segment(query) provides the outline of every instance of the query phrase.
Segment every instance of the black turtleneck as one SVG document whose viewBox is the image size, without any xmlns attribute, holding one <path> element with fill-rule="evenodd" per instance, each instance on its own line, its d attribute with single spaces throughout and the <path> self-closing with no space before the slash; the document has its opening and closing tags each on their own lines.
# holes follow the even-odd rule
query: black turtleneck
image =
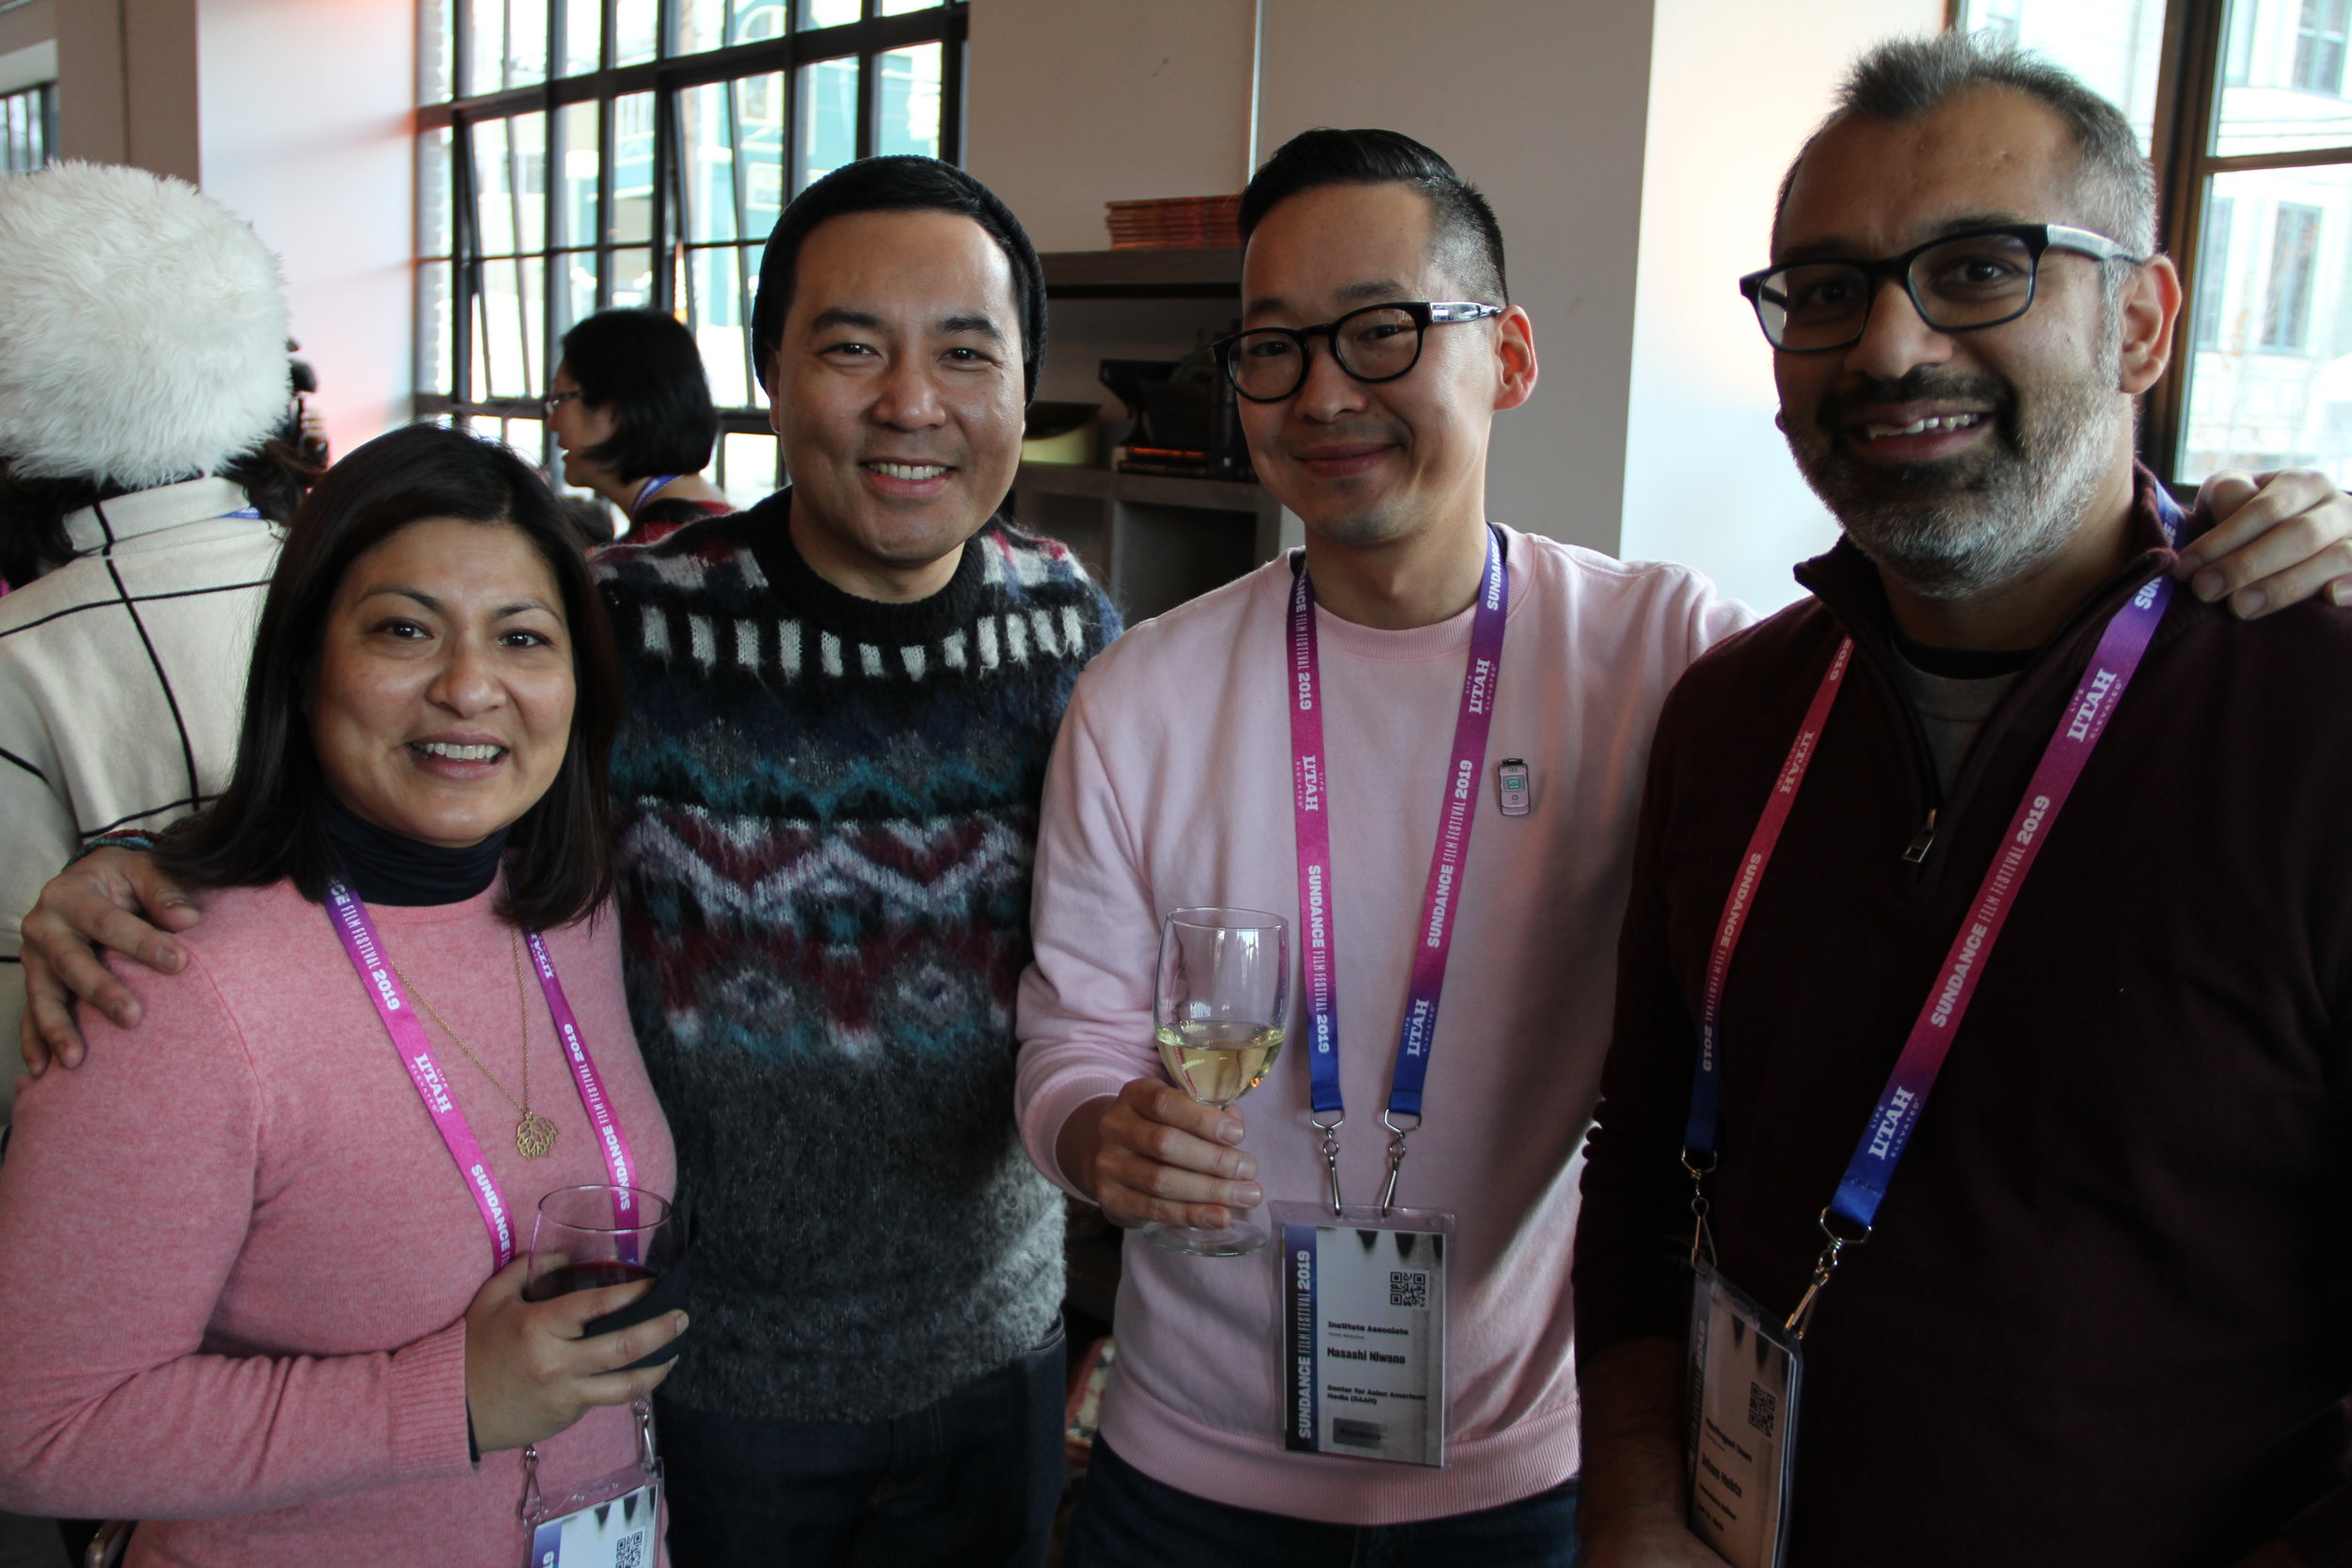
<svg viewBox="0 0 2352 1568">
<path fill-rule="evenodd" d="M 487 888 L 498 873 L 507 831 L 502 829 L 472 846 L 453 848 L 426 844 L 362 820 L 332 794 L 326 793 L 322 816 L 331 849 L 353 891 L 366 903 L 392 906 L 443 905 L 469 899 Z"/>
</svg>

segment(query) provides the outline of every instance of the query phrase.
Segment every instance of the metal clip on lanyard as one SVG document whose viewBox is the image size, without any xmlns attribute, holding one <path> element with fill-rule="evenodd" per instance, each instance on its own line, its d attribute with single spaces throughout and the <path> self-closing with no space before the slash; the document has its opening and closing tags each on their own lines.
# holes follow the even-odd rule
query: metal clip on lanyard
<svg viewBox="0 0 2352 1568">
<path fill-rule="evenodd" d="M 1500 531 L 1490 525 L 1438 832 L 1425 894 L 1389 1101 L 1380 1119 L 1391 1134 L 1380 1208 L 1383 1218 L 1391 1212 L 1409 1134 L 1421 1126 L 1422 1096 L 1487 745 L 1508 610 L 1508 584 Z M 1345 1109 L 1339 1078 L 1330 837 L 1314 600 L 1311 578 L 1302 565 L 1296 576 L 1289 612 L 1295 814 L 1314 1127 L 1321 1131 L 1328 1197 L 1335 1217 L 1343 1209 L 1337 1164 Z"/>
<path fill-rule="evenodd" d="M 2172 580 L 2159 574 L 2115 612 L 2042 755 L 1997 854 L 1979 885 L 1970 914 L 1958 932 L 1829 1205 L 1819 1215 L 1825 1244 L 1786 1329 L 1800 1341 L 1846 1250 L 1867 1242 L 1885 1188 L 1910 1140 L 2020 889 L 2134 675 L 2170 601 Z M 1692 1267 L 1714 1263 L 1705 1181 L 1717 1164 L 1722 1006 L 1725 981 L 1754 900 L 1852 657 L 1851 637 L 1842 639 L 1801 726 L 1741 859 L 1710 949 L 1701 999 L 1696 1061 L 1682 1161 L 1693 1182 Z M 2169 541 L 2178 544 L 2185 521 L 2176 504 L 2159 488 L 2156 507 Z"/>
</svg>

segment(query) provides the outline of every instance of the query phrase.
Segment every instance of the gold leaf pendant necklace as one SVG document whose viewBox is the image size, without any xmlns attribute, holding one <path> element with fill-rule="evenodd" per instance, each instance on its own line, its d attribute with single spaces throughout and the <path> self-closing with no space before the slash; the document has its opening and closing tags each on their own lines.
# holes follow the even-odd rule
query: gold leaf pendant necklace
<svg viewBox="0 0 2352 1568">
<path fill-rule="evenodd" d="M 560 1130 L 552 1120 L 530 1110 L 529 991 L 520 937 L 511 933 L 520 1009 L 521 1069 L 519 1099 L 496 1077 L 411 981 L 392 963 L 393 974 L 466 1057 L 513 1106 L 518 1117 L 515 1132 L 516 1150 L 525 1160 L 538 1160 L 552 1154 Z"/>
</svg>

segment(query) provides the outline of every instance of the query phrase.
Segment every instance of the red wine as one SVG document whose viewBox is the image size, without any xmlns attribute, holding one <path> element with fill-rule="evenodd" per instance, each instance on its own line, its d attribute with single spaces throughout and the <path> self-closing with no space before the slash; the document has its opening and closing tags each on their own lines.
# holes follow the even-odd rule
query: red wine
<svg viewBox="0 0 2352 1568">
<path fill-rule="evenodd" d="M 655 1271 L 640 1264 L 610 1259 L 573 1263 L 549 1271 L 528 1283 L 523 1298 L 535 1303 L 580 1291 L 607 1288 L 656 1277 Z"/>
</svg>

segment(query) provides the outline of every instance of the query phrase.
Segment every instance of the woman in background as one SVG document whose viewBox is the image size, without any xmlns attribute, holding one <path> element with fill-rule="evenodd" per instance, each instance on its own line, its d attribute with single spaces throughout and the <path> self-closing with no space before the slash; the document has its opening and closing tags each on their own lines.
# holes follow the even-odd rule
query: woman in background
<svg viewBox="0 0 2352 1568">
<path fill-rule="evenodd" d="M 180 974 L 122 969 L 147 1015 L 135 1037 L 86 1014 L 94 1050 L 84 1069 L 26 1085 L 0 1185 L 0 1507 L 43 1515 L 137 1518 L 128 1563 L 230 1568 L 516 1568 L 531 1543 L 518 1511 L 532 1486 L 547 1500 L 636 1465 L 640 1429 L 630 1408 L 668 1370 L 624 1370 L 676 1336 L 682 1313 L 582 1337 L 589 1321 L 636 1301 L 644 1282 L 527 1302 L 522 1295 L 534 1207 L 552 1189 L 598 1182 L 670 1193 L 675 1168 L 669 1132 L 640 1062 L 623 994 L 605 801 L 607 756 L 622 706 L 612 639 L 583 562 L 539 477 L 506 451 L 458 432 L 418 425 L 367 443 L 329 471 L 299 510 L 260 619 L 232 780 L 220 799 L 160 840 L 156 854 L 202 904 Z M 586 1061 L 560 1045 L 558 1019 L 575 1020 Z"/>
<path fill-rule="evenodd" d="M 719 427 L 698 346 L 688 329 L 670 315 L 653 310 L 616 309 L 587 317 L 564 335 L 546 409 L 563 455 L 563 482 L 596 491 L 630 521 L 625 535 L 633 543 L 649 543 L 688 523 L 738 509 L 700 474 L 710 461 Z"/>
</svg>

